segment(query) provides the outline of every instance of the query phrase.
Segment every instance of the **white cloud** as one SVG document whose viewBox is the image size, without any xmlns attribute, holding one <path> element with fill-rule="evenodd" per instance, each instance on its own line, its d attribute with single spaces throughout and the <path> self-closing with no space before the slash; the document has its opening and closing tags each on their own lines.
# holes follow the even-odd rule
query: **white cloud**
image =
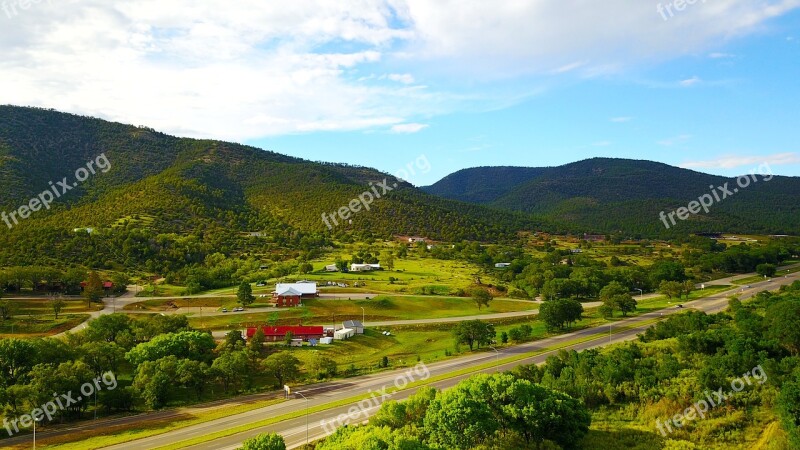
<svg viewBox="0 0 800 450">
<path fill-rule="evenodd" d="M 634 119 L 633 118 L 633 117 L 626 116 L 623 116 L 619 117 L 614 117 L 610 119 L 611 122 L 618 123 L 624 123 L 629 122 Z"/>
<path fill-rule="evenodd" d="M 680 167 L 691 169 L 732 169 L 747 166 L 757 166 L 762 164 L 777 165 L 781 165 L 800 164 L 800 154 L 793 152 L 788 152 L 769 155 L 753 155 L 749 156 L 741 155 L 732 155 L 724 156 L 711 160 L 691 161 L 680 164 Z"/>
<path fill-rule="evenodd" d="M 391 132 L 396 133 L 409 134 L 416 133 L 430 126 L 426 124 L 416 123 L 405 123 L 403 124 L 398 124 L 391 127 Z"/>
<path fill-rule="evenodd" d="M 736 56 L 735 55 L 727 53 L 717 52 L 713 52 L 708 55 L 709 58 L 714 59 L 724 59 L 733 58 Z"/>
<path fill-rule="evenodd" d="M 395 81 L 404 84 L 413 84 L 415 81 L 413 75 L 405 73 L 407 74 L 389 74 L 387 78 L 392 81 Z"/>
<path fill-rule="evenodd" d="M 3 103 L 42 106 L 148 126 L 179 135 L 246 140 L 265 136 L 325 130 L 384 129 L 455 111 L 504 108 L 542 92 L 551 79 L 570 74 L 597 76 L 716 48 L 724 41 L 761 30 L 765 21 L 800 6 L 800 0 L 714 0 L 664 23 L 652 4 L 622 0 L 607 0 L 600 6 L 593 0 L 560 0 L 489 2 L 470 0 L 374 0 L 266 2 L 258 0 L 225 1 L 153 0 L 63 0 L 33 4 L 10 18 L 0 10 L 3 31 L 0 35 L 0 97 Z M 436 81 L 420 87 L 414 83 L 429 76 Z M 372 74 L 390 74 L 382 81 Z M 525 82 L 506 83 L 511 78 Z"/>
<path fill-rule="evenodd" d="M 684 87 L 690 87 L 698 84 L 702 82 L 702 81 L 699 77 L 695 76 L 688 79 L 682 80 L 679 84 Z"/>
</svg>

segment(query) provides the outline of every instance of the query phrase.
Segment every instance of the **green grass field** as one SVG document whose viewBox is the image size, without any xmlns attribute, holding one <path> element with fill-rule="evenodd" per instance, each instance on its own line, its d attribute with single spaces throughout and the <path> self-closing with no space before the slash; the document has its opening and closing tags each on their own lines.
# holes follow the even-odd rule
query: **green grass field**
<svg viewBox="0 0 800 450">
<path fill-rule="evenodd" d="M 205 329 L 228 329 L 246 326 L 251 324 L 266 323 L 274 314 L 278 315 L 278 324 L 296 324 L 300 322 L 312 324 L 322 324 L 333 323 L 335 314 L 337 324 L 349 319 L 362 320 L 362 314 L 366 322 L 374 321 L 428 319 L 536 310 L 538 305 L 529 302 L 503 299 L 494 299 L 487 308 L 478 309 L 470 298 L 427 296 L 379 296 L 369 300 L 329 300 L 317 299 L 304 301 L 304 306 L 295 308 L 272 308 L 268 311 L 244 314 L 207 316 L 203 317 L 193 312 L 190 318 L 190 325 Z M 200 299 L 187 299 L 189 303 Z"/>
<path fill-rule="evenodd" d="M 87 320 L 90 316 L 87 314 L 64 314 L 60 315 L 57 321 L 52 314 L 35 316 L 31 315 L 18 315 L 11 319 L 0 321 L 0 338 L 17 337 L 38 337 L 51 336 L 63 332 L 72 328 Z"/>
</svg>

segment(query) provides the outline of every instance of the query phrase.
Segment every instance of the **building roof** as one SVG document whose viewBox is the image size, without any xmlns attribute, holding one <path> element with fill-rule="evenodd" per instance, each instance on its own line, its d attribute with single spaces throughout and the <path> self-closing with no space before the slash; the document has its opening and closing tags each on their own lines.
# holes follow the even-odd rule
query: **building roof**
<svg viewBox="0 0 800 450">
<path fill-rule="evenodd" d="M 289 289 L 293 289 L 301 295 L 308 295 L 310 294 L 315 295 L 318 291 L 316 282 L 306 282 L 304 283 L 280 283 L 276 285 L 276 292 L 279 295 L 286 295 L 282 293 Z"/>
<path fill-rule="evenodd" d="M 355 320 L 348 320 L 343 322 L 343 326 L 346 328 L 363 328 L 363 323 L 362 325 L 361 321 Z"/>
<path fill-rule="evenodd" d="M 291 287 L 289 287 L 282 291 L 277 291 L 277 295 L 280 296 L 299 296 L 303 294 Z"/>
<path fill-rule="evenodd" d="M 266 336 L 271 337 L 284 337 L 289 330 L 295 335 L 324 335 L 323 326 L 262 326 L 261 328 Z M 256 327 L 249 327 L 247 330 L 247 337 L 250 338 L 256 333 Z"/>
</svg>

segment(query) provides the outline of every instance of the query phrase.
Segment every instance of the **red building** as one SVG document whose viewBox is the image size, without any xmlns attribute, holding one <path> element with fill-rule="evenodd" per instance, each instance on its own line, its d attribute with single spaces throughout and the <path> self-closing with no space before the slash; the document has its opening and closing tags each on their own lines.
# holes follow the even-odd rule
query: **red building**
<svg viewBox="0 0 800 450">
<path fill-rule="evenodd" d="M 287 307 L 298 306 L 301 302 L 302 294 L 294 289 L 289 288 L 280 293 L 276 293 L 274 297 L 275 302 L 277 307 Z"/>
<path fill-rule="evenodd" d="M 275 342 L 284 340 L 287 333 L 291 331 L 295 339 L 302 339 L 307 342 L 310 339 L 319 339 L 323 337 L 324 331 L 322 326 L 262 326 L 261 328 L 267 341 Z M 256 332 L 256 327 L 248 327 L 246 334 L 249 340 Z"/>
</svg>

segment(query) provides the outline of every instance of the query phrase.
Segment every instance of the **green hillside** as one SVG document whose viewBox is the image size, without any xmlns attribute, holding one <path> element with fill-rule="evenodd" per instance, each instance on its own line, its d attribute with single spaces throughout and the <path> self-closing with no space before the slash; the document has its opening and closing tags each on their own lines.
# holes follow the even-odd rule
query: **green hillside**
<svg viewBox="0 0 800 450">
<path fill-rule="evenodd" d="M 0 265 L 85 263 L 90 260 L 96 266 L 147 266 L 151 271 L 170 263 L 201 261 L 204 255 L 216 252 L 266 257 L 291 251 L 320 249 L 331 238 L 350 236 L 358 239 L 409 234 L 449 240 L 495 240 L 513 237 L 518 230 L 539 225 L 523 215 L 440 199 L 370 168 L 316 163 L 247 146 L 217 141 L 177 138 L 148 129 L 41 109 L 0 106 L 0 126 L 0 210 L 11 213 L 66 177 L 73 181 L 77 170 L 103 154 L 111 167 L 105 174 L 99 170 L 55 200 L 49 210 L 42 208 L 11 228 L 0 231 Z M 350 222 L 329 229 L 322 220 L 322 213 L 332 214 L 385 178 L 393 190 L 372 203 L 370 210 L 353 214 Z M 244 235 L 258 232 L 258 239 Z M 92 229 L 89 233 L 74 229 Z"/>
<path fill-rule="evenodd" d="M 768 181 L 758 174 L 757 181 L 711 206 L 708 214 L 697 214 L 684 221 L 677 221 L 668 231 L 659 218 L 660 211 L 668 213 L 698 198 L 727 183 L 729 189 L 738 188 L 737 181 L 648 161 L 596 158 L 552 168 L 525 168 L 493 167 L 466 169 L 452 174 L 424 190 L 435 195 L 504 209 L 536 214 L 554 223 L 559 231 L 568 232 L 588 231 L 642 235 L 668 235 L 715 231 L 788 234 L 800 234 L 800 205 L 796 200 L 800 194 L 800 178 L 777 176 Z"/>
</svg>

